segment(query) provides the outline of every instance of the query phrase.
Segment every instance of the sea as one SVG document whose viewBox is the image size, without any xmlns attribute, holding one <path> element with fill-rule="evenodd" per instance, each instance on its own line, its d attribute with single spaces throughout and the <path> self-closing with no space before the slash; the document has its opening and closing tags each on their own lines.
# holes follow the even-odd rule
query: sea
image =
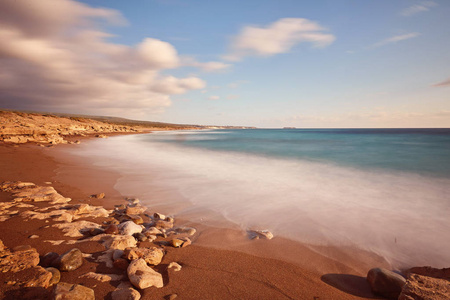
<svg viewBox="0 0 450 300">
<path fill-rule="evenodd" d="M 213 225 L 214 220 L 222 219 L 243 229 L 268 229 L 275 235 L 313 245 L 352 246 L 379 254 L 396 267 L 428 265 L 436 267 L 448 267 L 450 257 L 450 129 L 220 129 L 216 130 L 163 131 L 146 134 L 117 136 L 87 141 L 70 151 L 99 166 L 116 170 L 122 175 L 115 186 L 122 194 L 137 197 L 146 205 L 163 209 L 162 213 Z"/>
</svg>

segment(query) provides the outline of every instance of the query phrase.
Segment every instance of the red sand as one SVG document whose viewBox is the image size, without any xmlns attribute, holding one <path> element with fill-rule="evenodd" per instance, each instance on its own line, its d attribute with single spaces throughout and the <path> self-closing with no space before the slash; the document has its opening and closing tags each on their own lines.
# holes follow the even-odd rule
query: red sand
<svg viewBox="0 0 450 300">
<path fill-rule="evenodd" d="M 179 299 L 370 299 L 374 298 L 365 279 L 366 272 L 373 267 L 389 267 L 387 263 L 375 255 L 353 249 L 322 247 L 311 248 L 296 242 L 276 237 L 271 240 L 257 240 L 249 241 L 244 233 L 236 229 L 218 229 L 196 224 L 197 231 L 193 245 L 182 249 L 166 248 L 167 252 L 162 262 L 156 269 L 164 275 L 164 287 L 159 289 L 153 287 L 141 291 L 142 299 L 162 299 L 171 294 L 177 294 Z M 28 181 L 40 185 L 51 182 L 53 187 L 62 195 L 73 199 L 71 203 L 88 203 L 94 205 L 102 205 L 108 209 L 112 209 L 114 204 L 123 203 L 126 195 L 120 195 L 113 187 L 120 174 L 84 164 L 77 160 L 66 157 L 63 160 L 52 154 L 57 152 L 59 147 L 76 147 L 76 145 L 60 145 L 54 148 L 43 148 L 33 145 L 21 145 L 17 147 L 10 145 L 0 144 L 0 181 Z M 20 217 L 16 216 L 8 220 L 0 223 L 0 238 L 8 248 L 26 244 L 36 248 L 41 256 L 50 251 L 61 253 L 74 247 L 70 245 L 53 246 L 43 240 L 67 240 L 59 229 L 43 227 L 52 224 L 39 220 L 25 221 Z M 97 263 L 86 261 L 82 267 L 74 271 L 62 273 L 61 281 L 81 284 L 95 289 L 96 299 L 110 299 L 110 293 L 120 282 L 102 283 L 92 279 L 77 278 L 86 272 L 113 273 L 121 274 L 121 270 L 111 270 Z M 2 273 L 0 277 L 0 296 L 11 296 L 14 288 L 5 283 L 21 276 L 19 273 Z M 97 255 L 103 250 L 103 246 L 93 242 L 84 242 L 76 245 L 82 252 Z M 183 266 L 181 271 L 166 270 L 167 265 L 174 260 Z M 9 193 L 0 192 L 0 202 L 12 199 Z M 93 199 L 88 196 L 103 192 L 107 195 L 105 199 Z M 33 234 L 39 235 L 40 239 L 28 239 Z M 103 220 L 96 219 L 97 224 Z"/>
</svg>

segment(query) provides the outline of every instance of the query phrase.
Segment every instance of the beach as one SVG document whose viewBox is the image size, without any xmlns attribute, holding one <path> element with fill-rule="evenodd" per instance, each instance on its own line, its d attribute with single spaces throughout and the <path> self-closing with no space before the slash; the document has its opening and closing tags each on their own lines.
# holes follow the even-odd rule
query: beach
<svg viewBox="0 0 450 300">
<path fill-rule="evenodd" d="M 179 249 L 165 247 L 166 254 L 157 269 L 164 274 L 164 288 L 151 288 L 141 291 L 144 299 L 160 299 L 168 295 L 176 294 L 182 299 L 227 299 L 231 298 L 252 299 L 346 299 L 374 298 L 365 279 L 366 272 L 375 265 L 389 268 L 388 264 L 376 256 L 356 250 L 329 248 L 321 250 L 330 253 L 327 257 L 299 243 L 276 237 L 271 240 L 249 240 L 245 233 L 236 228 L 209 228 L 199 224 L 189 247 Z M 113 187 L 119 175 L 109 170 L 83 164 L 67 157 L 64 162 L 58 161 L 52 153 L 58 151 L 58 147 L 74 147 L 78 145 L 63 145 L 53 148 L 46 148 L 33 145 L 23 145 L 19 147 L 2 144 L 1 148 L 1 181 L 24 181 L 46 186 L 49 182 L 61 194 L 72 199 L 71 204 L 84 203 L 103 206 L 107 209 L 113 209 L 115 205 L 124 203 L 125 195 L 119 194 Z M 71 249 L 74 245 L 64 245 L 54 246 L 44 240 L 58 240 L 67 239 L 60 230 L 49 227 L 54 221 L 34 220 L 24 221 L 19 215 L 0 223 L 3 243 L 10 248 L 20 245 L 31 245 L 41 256 L 51 251 L 61 253 Z M 109 273 L 121 274 L 120 270 L 106 268 L 100 264 L 85 259 L 82 267 L 72 272 L 62 272 L 61 281 L 81 284 L 94 288 L 96 298 L 101 299 L 108 296 L 120 282 L 100 282 L 96 280 L 79 277 L 88 272 Z M 84 242 L 76 245 L 82 252 L 95 255 L 104 250 L 98 242 Z M 9 273 L 3 273 L 1 278 L 3 295 L 8 295 L 8 290 L 14 290 L 14 286 L 7 285 Z M 183 267 L 179 273 L 164 270 L 171 261 L 179 262 Z M 105 193 L 106 197 L 102 199 L 89 198 L 91 194 Z M 2 201 L 10 200 L 10 194 L 1 192 Z M 38 235 L 39 239 L 29 239 L 30 235 Z M 101 218 L 94 221 L 100 224 Z"/>
</svg>

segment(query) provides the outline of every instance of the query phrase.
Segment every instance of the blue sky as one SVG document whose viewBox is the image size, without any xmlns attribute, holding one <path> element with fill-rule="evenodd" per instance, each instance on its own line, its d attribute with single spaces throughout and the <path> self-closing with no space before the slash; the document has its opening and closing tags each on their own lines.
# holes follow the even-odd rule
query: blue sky
<svg viewBox="0 0 450 300">
<path fill-rule="evenodd" d="M 54 19 L 66 31 L 57 33 L 46 31 L 35 33 L 22 21 L 33 8 L 20 6 L 21 0 L 17 7 L 7 8 L 18 17 L 6 26 L 21 32 L 21 39 L 9 32 L 7 36 L 18 47 L 25 43 L 23 36 L 32 34 L 33 42 L 39 38 L 49 55 L 64 50 L 59 62 L 50 61 L 51 69 L 56 75 L 29 88 L 29 94 L 14 89 L 11 84 L 3 92 L 1 106 L 122 116 L 139 119 L 178 123 L 223 125 L 243 125 L 263 127 L 450 127 L 450 6 L 449 1 L 409 0 L 299 1 L 279 0 L 215 1 L 143 0 L 139 1 L 105 0 L 82 1 L 84 5 L 74 1 L 62 0 L 63 5 L 56 10 L 72 22 Z M 18 57 L 5 50 L 8 64 L 38 64 L 30 52 Z M 14 71 L 17 78 L 31 78 L 44 71 L 40 60 L 36 72 Z M 83 33 L 80 45 L 88 45 L 77 51 L 71 32 Z M 72 63 L 90 60 L 89 64 L 74 73 Z M 62 89 L 54 81 L 66 76 L 67 86 Z M 129 79 L 133 72 L 142 79 Z M 95 38 L 83 38 L 95 31 Z M 104 90 L 107 86 L 115 88 L 113 92 Z M 84 78 L 91 83 L 79 82 Z M 71 93 L 70 97 L 59 97 Z M 53 100 L 46 101 L 44 95 Z"/>
</svg>

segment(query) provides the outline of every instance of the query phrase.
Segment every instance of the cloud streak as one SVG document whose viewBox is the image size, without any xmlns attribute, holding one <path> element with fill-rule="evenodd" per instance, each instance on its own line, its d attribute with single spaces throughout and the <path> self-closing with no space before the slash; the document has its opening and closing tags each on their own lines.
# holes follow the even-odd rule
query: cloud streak
<svg viewBox="0 0 450 300">
<path fill-rule="evenodd" d="M 450 86 L 450 78 L 447 79 L 441 82 L 436 83 L 431 86 L 435 87 L 446 87 Z"/>
<path fill-rule="evenodd" d="M 183 67 L 183 60 L 171 44 L 154 38 L 147 38 L 132 47 L 110 42 L 111 35 L 103 30 L 104 25 L 122 25 L 127 23 L 118 11 L 102 8 L 96 8 L 71 0 L 42 0 L 36 1 L 16 0 L 0 2 L 0 51 L 0 106 L 7 108 L 101 114 L 119 114 L 123 116 L 141 117 L 160 112 L 171 104 L 170 95 L 186 93 L 191 90 L 205 88 L 206 84 L 202 79 L 192 76 L 184 78 L 162 75 L 162 71 Z M 195 61 L 196 67 L 206 70 L 224 69 L 227 65 L 216 62 L 202 63 Z"/>
<path fill-rule="evenodd" d="M 421 2 L 408 7 L 403 10 L 402 10 L 400 14 L 403 16 L 412 16 L 419 13 L 428 11 L 433 7 L 437 5 L 437 3 L 433 1 L 421 1 Z"/>
<path fill-rule="evenodd" d="M 376 43 L 369 47 L 371 48 L 375 48 L 383 46 L 401 41 L 411 39 L 420 36 L 420 33 L 414 32 L 412 33 L 411 33 L 400 35 L 393 36 L 389 38 L 383 40 Z"/>
<path fill-rule="evenodd" d="M 232 38 L 229 53 L 223 57 L 230 61 L 238 61 L 247 56 L 257 56 L 268 57 L 273 55 L 287 52 L 293 47 L 299 43 L 304 42 L 312 44 L 315 47 L 325 47 L 334 42 L 336 38 L 317 23 L 304 18 L 283 18 L 265 27 L 251 26 L 244 27 L 238 35 Z"/>
</svg>

